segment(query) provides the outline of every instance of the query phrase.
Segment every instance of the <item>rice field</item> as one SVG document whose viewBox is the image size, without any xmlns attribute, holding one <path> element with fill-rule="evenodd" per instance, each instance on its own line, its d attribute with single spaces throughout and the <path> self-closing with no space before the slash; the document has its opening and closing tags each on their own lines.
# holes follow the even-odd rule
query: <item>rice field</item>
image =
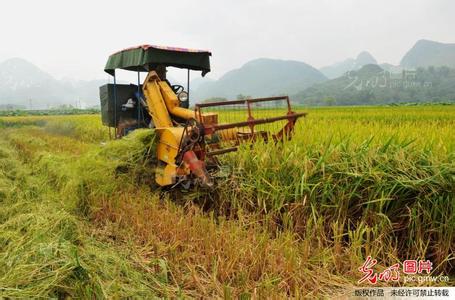
<svg viewBox="0 0 455 300">
<path fill-rule="evenodd" d="M 449 276 L 449 282 L 412 284 L 453 286 L 455 280 L 455 105 L 404 107 L 343 107 L 302 109 L 310 114 L 299 121 L 292 141 L 275 145 L 258 142 L 222 157 L 223 168 L 214 190 L 166 191 L 157 189 L 153 182 L 153 156 L 154 134 L 149 130 L 138 130 L 121 140 L 110 142 L 108 129 L 102 127 L 99 115 L 0 117 L 0 298 L 56 297 L 87 298 L 149 298 L 154 297 L 177 298 L 328 298 L 351 294 L 362 275 L 358 269 L 369 255 L 378 260 L 377 272 L 407 259 L 427 259 L 433 262 L 432 275 Z M 390 283 L 377 283 L 389 287 Z"/>
</svg>

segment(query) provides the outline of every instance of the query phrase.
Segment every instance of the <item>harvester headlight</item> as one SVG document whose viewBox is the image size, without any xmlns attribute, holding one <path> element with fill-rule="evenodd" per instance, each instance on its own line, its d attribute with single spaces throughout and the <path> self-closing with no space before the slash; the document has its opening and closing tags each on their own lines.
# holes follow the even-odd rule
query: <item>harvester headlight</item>
<svg viewBox="0 0 455 300">
<path fill-rule="evenodd" d="M 183 91 L 179 93 L 178 96 L 178 100 L 181 102 L 187 102 L 188 100 L 188 93 L 184 91 Z"/>
</svg>

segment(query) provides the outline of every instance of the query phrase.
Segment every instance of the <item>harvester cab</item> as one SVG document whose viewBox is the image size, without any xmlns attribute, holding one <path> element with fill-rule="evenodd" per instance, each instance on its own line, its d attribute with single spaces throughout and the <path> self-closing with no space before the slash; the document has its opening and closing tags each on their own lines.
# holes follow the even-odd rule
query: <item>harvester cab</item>
<svg viewBox="0 0 455 300">
<path fill-rule="evenodd" d="M 201 71 L 203 77 L 210 71 L 210 51 L 148 45 L 143 45 L 116 52 L 110 56 L 104 71 L 113 76 L 113 84 L 107 84 L 100 87 L 100 97 L 103 124 L 114 128 L 115 137 L 119 138 L 137 128 L 149 128 L 155 131 L 158 137 L 156 151 L 157 165 L 155 175 L 155 182 L 161 186 L 172 186 L 181 183 L 193 182 L 208 187 L 213 186 L 213 178 L 207 170 L 209 166 L 218 166 L 217 155 L 235 151 L 241 143 L 251 143 L 258 139 L 279 141 L 285 139 L 290 139 L 297 120 L 306 114 L 293 112 L 288 96 L 253 99 L 248 98 L 229 101 L 196 103 L 190 110 L 189 94 L 190 70 Z M 172 85 L 166 78 L 166 67 L 187 68 L 187 89 L 180 85 Z M 128 70 L 137 72 L 138 84 L 118 84 L 116 78 L 116 69 Z M 140 77 L 141 72 L 148 73 L 142 83 Z"/>
</svg>

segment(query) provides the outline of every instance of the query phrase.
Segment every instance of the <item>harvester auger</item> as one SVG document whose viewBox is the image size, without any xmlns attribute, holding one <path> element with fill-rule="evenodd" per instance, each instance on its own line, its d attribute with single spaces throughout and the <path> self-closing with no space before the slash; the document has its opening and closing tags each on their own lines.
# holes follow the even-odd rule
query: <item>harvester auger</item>
<svg viewBox="0 0 455 300">
<path fill-rule="evenodd" d="M 246 99 L 230 101 L 196 103 L 193 109 L 189 109 L 189 88 L 190 70 L 202 71 L 202 77 L 210 71 L 210 51 L 148 45 L 143 45 L 116 52 L 110 56 L 104 70 L 114 77 L 113 84 L 107 84 L 100 87 L 100 94 L 103 124 L 115 128 L 115 137 L 119 138 L 136 128 L 150 128 L 156 132 L 159 139 L 156 148 L 157 165 L 155 175 L 156 183 L 161 186 L 171 186 L 181 182 L 192 180 L 204 186 L 213 186 L 213 180 L 207 169 L 207 165 L 216 165 L 217 161 L 216 156 L 236 150 L 241 143 L 251 143 L 258 139 L 278 141 L 291 138 L 296 121 L 306 113 L 292 112 L 290 100 L 287 96 L 255 99 Z M 187 92 L 182 85 L 171 85 L 166 78 L 167 66 L 188 69 Z M 137 72 L 138 85 L 116 84 L 116 68 Z M 140 83 L 140 72 L 147 72 L 146 80 Z"/>
</svg>

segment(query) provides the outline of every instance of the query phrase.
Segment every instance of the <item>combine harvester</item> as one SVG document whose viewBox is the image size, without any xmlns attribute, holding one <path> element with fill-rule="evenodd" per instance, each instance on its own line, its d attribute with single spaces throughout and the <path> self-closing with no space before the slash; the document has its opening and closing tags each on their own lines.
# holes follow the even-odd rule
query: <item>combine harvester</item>
<svg viewBox="0 0 455 300">
<path fill-rule="evenodd" d="M 195 103 L 194 109 L 189 109 L 189 92 L 190 70 L 202 71 L 202 77 L 210 71 L 210 51 L 148 45 L 143 45 L 116 52 L 110 56 L 104 71 L 113 76 L 113 84 L 107 84 L 100 87 L 100 95 L 103 125 L 115 128 L 115 137 L 120 138 L 132 130 L 139 128 L 150 128 L 156 132 L 159 138 L 156 148 L 157 166 L 155 174 L 156 183 L 160 186 L 174 186 L 180 183 L 194 182 L 203 186 L 213 186 L 213 179 L 207 170 L 218 166 L 217 155 L 235 151 L 240 144 L 247 142 L 251 143 L 258 139 L 279 141 L 290 138 L 297 120 L 306 114 L 292 111 L 288 96 L 216 102 Z M 181 85 L 171 85 L 166 78 L 167 67 L 187 69 L 187 90 Z M 116 84 L 116 69 L 128 70 L 137 72 L 137 84 Z M 141 85 L 140 72 L 147 72 L 147 76 Z"/>
</svg>

